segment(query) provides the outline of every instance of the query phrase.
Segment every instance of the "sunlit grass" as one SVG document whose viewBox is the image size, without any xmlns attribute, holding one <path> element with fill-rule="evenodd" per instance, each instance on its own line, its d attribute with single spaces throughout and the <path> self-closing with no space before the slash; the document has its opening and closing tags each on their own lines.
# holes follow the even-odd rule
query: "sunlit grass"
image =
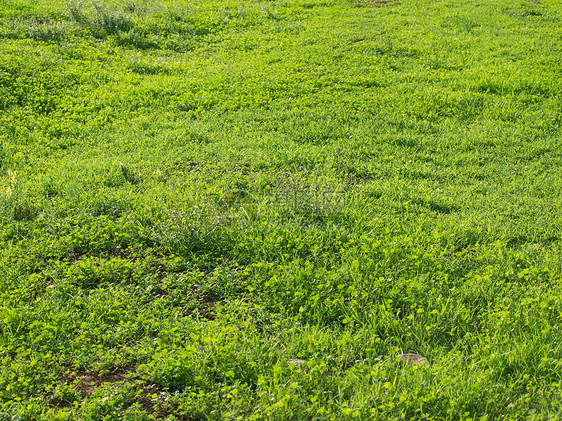
<svg viewBox="0 0 562 421">
<path fill-rule="evenodd" d="M 0 419 L 546 419 L 560 416 L 560 369 L 561 183 L 560 123 L 562 113 L 560 67 L 559 1 L 248 1 L 174 2 L 170 1 L 38 2 L 7 0 L 0 6 L 0 278 L 2 285 L 0 312 Z M 400 354 L 416 353 L 428 359 L 426 364 L 408 364 Z"/>
</svg>

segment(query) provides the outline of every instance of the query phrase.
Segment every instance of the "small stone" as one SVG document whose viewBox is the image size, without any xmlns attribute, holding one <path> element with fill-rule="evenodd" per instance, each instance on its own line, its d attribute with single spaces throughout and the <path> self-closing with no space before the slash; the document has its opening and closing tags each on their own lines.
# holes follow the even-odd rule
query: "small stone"
<svg viewBox="0 0 562 421">
<path fill-rule="evenodd" d="M 91 375 L 85 375 L 82 379 L 82 383 L 86 385 L 94 385 L 95 383 L 95 377 Z"/>
<path fill-rule="evenodd" d="M 288 361 L 288 364 L 297 367 L 302 365 L 306 363 L 308 361 L 301 359 L 292 359 Z"/>
<path fill-rule="evenodd" d="M 399 355 L 399 359 L 400 358 L 404 361 L 413 364 L 421 364 L 428 363 L 428 359 L 420 355 L 411 353 L 404 353 Z"/>
</svg>

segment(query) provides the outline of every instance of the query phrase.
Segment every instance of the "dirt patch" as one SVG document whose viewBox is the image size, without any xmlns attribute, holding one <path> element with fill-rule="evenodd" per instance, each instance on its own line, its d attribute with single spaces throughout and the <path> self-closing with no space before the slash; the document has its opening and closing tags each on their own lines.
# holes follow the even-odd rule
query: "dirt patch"
<svg viewBox="0 0 562 421">
<path fill-rule="evenodd" d="M 95 373 L 81 372 L 69 372 L 63 377 L 62 382 L 78 392 L 84 397 L 92 395 L 98 387 L 104 384 L 113 384 L 127 380 L 126 374 L 131 370 L 123 369 L 119 369 L 112 373 L 101 375 Z M 71 407 L 71 402 L 63 398 L 51 396 L 49 402 L 52 407 L 61 409 Z"/>
<path fill-rule="evenodd" d="M 91 374 L 84 374 L 80 377 L 81 376 L 77 377 L 78 382 L 76 384 L 76 389 L 88 396 L 93 394 L 94 390 L 105 383 L 114 384 L 112 383 L 122 382 L 126 380 L 126 371 L 123 370 L 108 374 L 101 375 Z"/>
<path fill-rule="evenodd" d="M 104 385 L 110 385 L 117 384 L 128 381 L 133 382 L 133 386 L 136 394 L 134 401 L 140 403 L 147 414 L 159 419 L 164 419 L 173 414 L 178 421 L 189 420 L 190 418 L 175 412 L 173 408 L 162 409 L 157 407 L 157 401 L 162 399 L 166 389 L 162 390 L 154 385 L 146 383 L 138 379 L 135 379 L 132 368 L 123 368 L 110 373 L 101 375 L 97 373 L 87 372 L 74 372 L 69 375 L 65 376 L 63 381 L 82 395 L 82 399 L 92 396 L 98 388 Z M 58 399 L 50 399 L 50 407 L 60 410 L 73 406 L 70 402 Z"/>
</svg>

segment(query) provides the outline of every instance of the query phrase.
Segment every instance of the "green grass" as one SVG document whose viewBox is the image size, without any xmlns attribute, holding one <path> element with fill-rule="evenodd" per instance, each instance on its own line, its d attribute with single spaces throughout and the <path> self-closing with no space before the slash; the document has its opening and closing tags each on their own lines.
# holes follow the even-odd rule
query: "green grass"
<svg viewBox="0 0 562 421">
<path fill-rule="evenodd" d="M 542 420 L 562 417 L 562 218 L 561 135 L 562 113 L 562 4 L 557 0 L 406 0 L 383 2 L 358 0 L 122 1 L 2 0 L 0 10 L 0 420 L 124 420 L 177 419 L 334 420 L 361 419 Z M 428 358 L 428 364 L 410 365 L 398 358 L 401 353 L 416 353 Z"/>
</svg>

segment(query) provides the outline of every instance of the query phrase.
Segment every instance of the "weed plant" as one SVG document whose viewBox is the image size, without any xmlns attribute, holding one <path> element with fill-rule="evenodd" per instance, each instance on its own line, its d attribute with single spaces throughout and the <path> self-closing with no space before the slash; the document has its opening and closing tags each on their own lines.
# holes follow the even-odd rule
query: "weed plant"
<svg viewBox="0 0 562 421">
<path fill-rule="evenodd" d="M 411 0 L 389 1 L 323 0 L 174 1 L 168 0 L 40 1 L 2 0 L 0 12 L 0 420 L 126 420 L 175 419 L 324 420 L 373 419 L 528 420 L 559 419 L 562 413 L 561 277 L 562 269 L 561 165 L 562 81 L 561 3 L 556 0 Z M 421 354 L 428 362 L 416 366 L 399 357 L 404 353 Z"/>
</svg>

